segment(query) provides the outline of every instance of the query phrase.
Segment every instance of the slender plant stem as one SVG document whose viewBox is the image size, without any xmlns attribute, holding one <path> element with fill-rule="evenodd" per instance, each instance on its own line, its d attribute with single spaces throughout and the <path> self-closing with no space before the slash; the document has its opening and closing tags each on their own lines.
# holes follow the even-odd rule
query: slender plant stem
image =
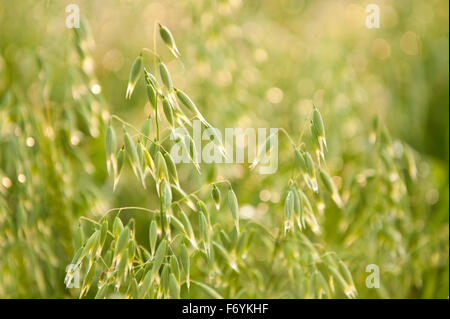
<svg viewBox="0 0 450 319">
<path fill-rule="evenodd" d="M 128 207 L 122 207 L 112 208 L 105 212 L 105 213 L 102 218 L 102 219 L 106 217 L 109 213 L 116 211 L 120 211 L 117 213 L 119 214 L 124 210 L 133 210 L 144 211 L 156 214 L 160 212 L 157 210 L 152 210 L 147 208 L 141 207 L 130 206 Z"/>
<path fill-rule="evenodd" d="M 154 56 L 153 61 L 154 71 L 156 75 L 157 69 L 157 65 L 156 60 L 158 56 L 156 46 L 156 29 L 158 21 L 156 19 L 154 23 L 153 38 L 153 48 Z M 156 133 L 156 139 L 159 143 L 160 137 L 159 121 L 158 112 L 158 95 L 156 95 L 155 117 Z"/>
<path fill-rule="evenodd" d="M 283 128 L 279 128 L 280 131 L 284 133 L 287 138 L 288 138 L 291 143 L 291 144 L 295 146 L 296 145 L 293 140 L 290 136 L 288 132 Z"/>
</svg>

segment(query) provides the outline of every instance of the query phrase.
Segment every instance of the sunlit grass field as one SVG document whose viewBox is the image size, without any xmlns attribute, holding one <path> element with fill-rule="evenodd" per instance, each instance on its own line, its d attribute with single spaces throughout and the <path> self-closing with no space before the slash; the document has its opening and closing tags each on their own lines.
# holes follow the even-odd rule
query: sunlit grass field
<svg viewBox="0 0 450 319">
<path fill-rule="evenodd" d="M 449 3 L 442 0 L 369 1 L 295 0 L 266 1 L 250 0 L 102 1 L 0 0 L 0 298 L 449 298 Z M 260 163 L 194 163 L 195 151 L 187 145 L 188 163 L 173 163 L 169 150 L 176 142 L 169 137 L 175 128 L 186 128 L 187 135 L 180 139 L 184 144 L 190 137 L 194 119 L 202 119 L 202 128 L 214 127 L 223 133 L 226 128 L 277 128 L 277 170 L 270 174 L 259 174 Z M 379 6 L 379 28 L 368 28 L 366 6 L 372 3 Z M 67 28 L 70 4 L 78 5 L 81 28 Z M 259 157 L 275 149 L 257 148 Z"/>
</svg>

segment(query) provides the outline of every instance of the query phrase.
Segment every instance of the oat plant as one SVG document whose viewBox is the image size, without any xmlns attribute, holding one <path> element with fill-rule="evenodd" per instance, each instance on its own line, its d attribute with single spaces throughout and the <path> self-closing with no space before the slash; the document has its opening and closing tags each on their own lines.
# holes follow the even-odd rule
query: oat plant
<svg viewBox="0 0 450 319">
<path fill-rule="evenodd" d="M 294 159 L 299 166 L 296 177 L 290 181 L 284 209 L 284 216 L 280 216 L 278 237 L 257 221 L 240 220 L 238 196 L 228 180 L 212 181 L 189 193 L 183 189 L 183 181 L 178 178 L 178 167 L 168 151 L 171 146 L 170 133 L 175 135 L 175 142 L 181 142 L 194 170 L 202 171 L 196 160 L 198 151 L 188 130 L 194 119 L 199 119 L 205 127 L 212 127 L 201 113 L 201 108 L 186 94 L 190 89 L 176 87 L 164 62 L 157 52 L 155 43 L 153 50 L 143 48 L 132 64 L 125 98 L 131 98 L 135 87 L 141 84 L 145 85 L 152 110 L 139 125 L 141 129 L 115 115 L 111 116 L 105 135 L 106 165 L 112 180 L 112 190 L 120 181 L 121 172 L 129 165 L 138 183 L 147 191 L 157 195 L 158 203 L 153 207 L 123 207 L 110 209 L 98 220 L 81 220 L 86 227 L 79 227 L 75 235 L 74 244 L 75 253 L 71 263 L 81 270 L 83 280 L 78 297 L 105 298 L 116 296 L 127 298 L 194 298 L 201 297 L 224 298 L 252 298 L 265 296 L 318 298 L 339 296 L 356 297 L 356 292 L 351 275 L 343 261 L 334 253 L 311 241 L 302 231 L 309 227 L 317 232 L 318 225 L 315 216 L 319 208 L 312 204 L 308 196 L 331 196 L 338 206 L 342 206 L 338 192 L 324 169 L 326 147 L 325 130 L 321 115 L 316 108 L 312 111 L 311 136 L 316 146 L 315 159 L 305 150 L 294 147 Z M 125 211 L 148 216 L 147 240 L 138 239 L 135 222 L 132 217 L 125 225 L 120 214 Z M 161 38 L 175 58 L 182 56 L 169 29 L 158 23 Z M 265 142 L 259 153 L 260 159 L 268 150 Z M 69 272 L 65 282 L 72 282 L 74 274 Z M 324 185 L 323 190 L 318 187 L 319 175 Z M 218 143 L 217 147 L 223 151 L 223 146 Z M 286 275 L 283 279 L 279 278 L 280 273 Z"/>
</svg>

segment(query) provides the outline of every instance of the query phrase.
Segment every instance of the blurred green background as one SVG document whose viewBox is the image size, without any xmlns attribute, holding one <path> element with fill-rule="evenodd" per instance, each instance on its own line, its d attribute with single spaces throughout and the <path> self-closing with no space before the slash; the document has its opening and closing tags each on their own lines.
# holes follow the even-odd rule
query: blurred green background
<svg viewBox="0 0 450 319">
<path fill-rule="evenodd" d="M 320 238 L 345 259 L 357 280 L 360 297 L 382 297 L 411 298 L 448 297 L 448 250 L 449 76 L 448 1 L 325 1 L 288 0 L 272 1 L 219 0 L 215 1 L 140 1 L 136 0 L 74 1 L 0 0 L 0 96 L 4 110 L 8 107 L 39 123 L 45 116 L 47 106 L 56 115 L 69 105 L 77 105 L 73 98 L 73 87 L 78 77 L 70 68 L 77 65 L 74 53 L 72 30 L 65 27 L 66 6 L 71 3 L 79 4 L 81 17 L 87 21 L 92 37 L 91 54 L 81 69 L 89 76 L 90 86 L 100 85 L 101 91 L 94 100 L 99 104 L 96 131 L 91 127 L 68 136 L 80 140 L 76 144 L 81 151 L 71 150 L 67 158 L 48 147 L 46 154 L 12 152 L 15 137 L 20 150 L 21 140 L 5 123 L 16 121 L 11 112 L 0 117 L 0 178 L 7 177 L 14 182 L 12 187 L 1 186 L 3 215 L 0 220 L 4 230 L 0 240 L 0 297 L 64 297 L 69 295 L 63 286 L 64 269 L 73 254 L 70 243 L 79 216 L 99 217 L 109 207 L 130 206 L 155 207 L 154 198 L 141 188 L 128 172 L 114 194 L 106 172 L 103 143 L 103 121 L 108 113 L 114 113 L 139 127 L 150 110 L 144 86 L 138 85 L 132 99 L 126 101 L 125 94 L 130 66 L 142 47 L 153 48 L 155 20 L 164 23 L 172 31 L 182 55 L 181 63 L 172 59 L 159 40 L 158 45 L 177 86 L 189 93 L 212 124 L 222 130 L 228 127 L 283 127 L 293 136 L 298 137 L 314 103 L 319 106 L 326 125 L 329 152 L 326 159 L 338 186 L 357 212 L 351 216 L 338 216 L 335 211 L 326 211 L 319 221 L 322 227 Z M 352 180 L 365 171 L 374 155 L 368 146 L 374 115 L 395 140 L 408 144 L 417 158 L 419 182 L 407 186 L 406 202 L 395 220 L 383 222 L 397 233 L 384 241 L 372 228 L 385 193 L 376 187 L 355 192 L 349 186 Z M 274 228 L 268 216 L 282 212 L 283 193 L 292 164 L 291 146 L 280 134 L 279 170 L 275 175 L 256 175 L 245 165 L 217 165 L 217 177 L 232 179 L 241 207 Z M 24 206 L 27 211 L 39 205 L 42 224 L 49 223 L 49 228 L 37 227 L 36 236 L 50 242 L 48 247 L 38 242 L 31 243 L 19 237 L 14 243 L 6 230 L 5 221 Z M 38 162 L 47 155 L 46 164 L 32 164 L 37 185 L 25 190 L 18 186 L 15 177 L 23 161 Z M 380 265 L 384 287 L 378 291 L 364 287 L 365 265 L 372 263 Z M 195 190 L 204 183 L 207 174 L 199 175 L 187 165 L 180 176 L 188 190 Z M 380 6 L 380 29 L 367 29 L 365 8 L 370 2 Z M 44 266 L 35 274 L 26 270 L 32 266 L 23 260 L 30 254 Z M 357 223 L 367 226 L 350 232 L 341 230 Z"/>
</svg>

